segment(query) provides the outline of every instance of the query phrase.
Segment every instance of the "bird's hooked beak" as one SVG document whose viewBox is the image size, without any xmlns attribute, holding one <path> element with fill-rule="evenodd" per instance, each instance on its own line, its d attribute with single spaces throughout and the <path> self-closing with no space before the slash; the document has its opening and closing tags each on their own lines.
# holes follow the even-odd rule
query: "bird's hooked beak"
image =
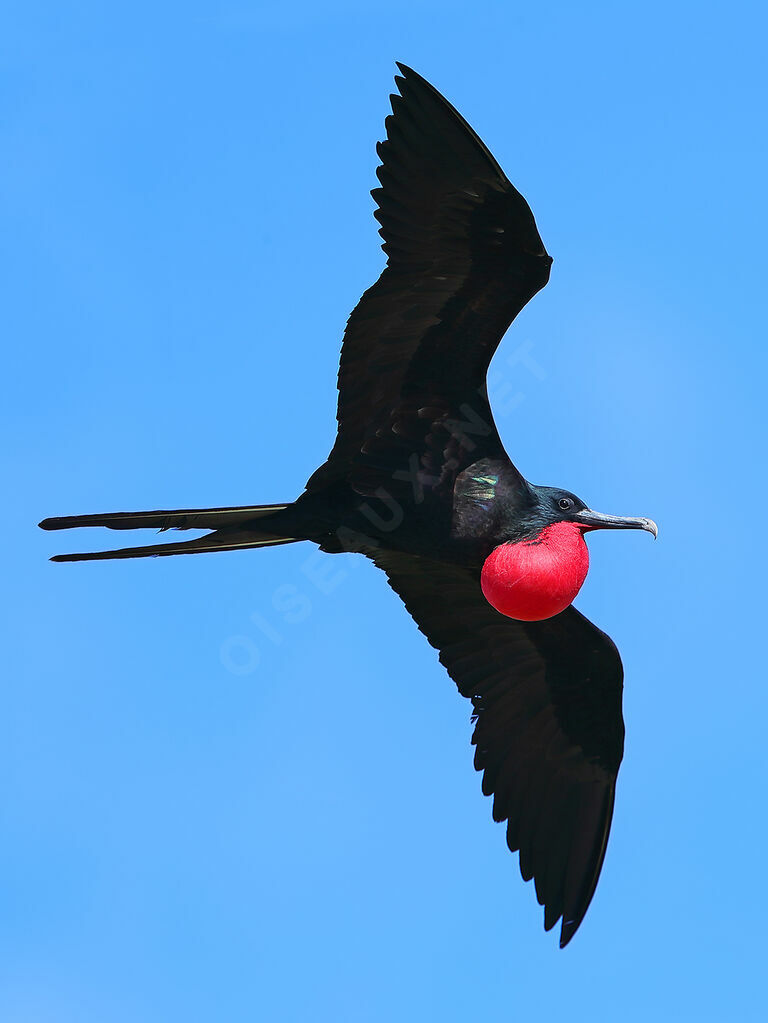
<svg viewBox="0 0 768 1023">
<path fill-rule="evenodd" d="M 653 520 L 643 517 L 625 517 L 597 512 L 590 509 L 585 509 L 574 514 L 574 520 L 588 529 L 641 529 L 652 533 L 655 539 L 658 534 L 658 527 Z"/>
</svg>

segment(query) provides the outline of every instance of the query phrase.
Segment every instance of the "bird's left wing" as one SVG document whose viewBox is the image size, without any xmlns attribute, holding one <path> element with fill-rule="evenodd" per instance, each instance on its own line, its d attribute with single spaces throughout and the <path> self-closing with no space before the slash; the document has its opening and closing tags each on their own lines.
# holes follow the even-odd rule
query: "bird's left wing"
<svg viewBox="0 0 768 1023">
<path fill-rule="evenodd" d="M 475 767 L 483 773 L 482 792 L 494 796 L 493 818 L 507 823 L 507 842 L 512 851 L 520 850 L 520 869 L 525 880 L 534 879 L 538 900 L 545 908 L 545 929 L 549 929 L 562 917 L 560 946 L 567 944 L 582 921 L 595 890 L 605 854 L 613 809 L 616 778 L 623 752 L 624 730 L 621 707 L 623 671 L 615 644 L 572 607 L 551 619 L 527 623 L 506 618 L 494 610 L 483 597 L 476 571 L 417 556 L 382 550 L 368 554 L 384 572 L 462 693 L 473 702 Z"/>
<path fill-rule="evenodd" d="M 374 493 L 416 458 L 427 477 L 451 486 L 451 478 L 471 460 L 500 454 L 500 444 L 487 399 L 485 373 L 504 332 L 525 304 L 548 280 L 551 263 L 526 200 L 511 184 L 492 155 L 467 122 L 436 89 L 410 68 L 398 64 L 402 74 L 395 79 L 401 94 L 392 96 L 393 113 L 386 119 L 387 139 L 377 147 L 382 163 L 377 172 L 382 186 L 373 191 L 388 263 L 379 280 L 365 293 L 351 315 L 344 336 L 339 373 L 338 436 L 328 460 L 308 481 L 307 490 L 317 490 L 343 478 L 360 493 Z"/>
</svg>

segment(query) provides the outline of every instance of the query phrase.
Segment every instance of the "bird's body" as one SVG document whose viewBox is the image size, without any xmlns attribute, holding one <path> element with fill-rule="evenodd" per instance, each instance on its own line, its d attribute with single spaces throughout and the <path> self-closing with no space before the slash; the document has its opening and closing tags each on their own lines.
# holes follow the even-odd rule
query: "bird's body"
<svg viewBox="0 0 768 1023">
<path fill-rule="evenodd" d="M 44 529 L 91 525 L 114 528 L 205 529 L 213 531 L 192 541 L 60 557 L 53 560 L 92 560 L 228 550 L 310 540 L 329 553 L 360 551 L 382 569 L 474 710 L 475 766 L 483 772 L 483 792 L 494 795 L 493 818 L 507 821 L 507 844 L 519 852 L 523 877 L 534 877 L 548 929 L 562 916 L 561 945 L 568 942 L 584 916 L 600 873 L 611 820 L 616 778 L 623 751 L 622 668 L 614 643 L 570 606 L 589 568 L 584 533 L 596 528 L 656 528 L 649 520 L 599 515 L 568 491 L 528 484 L 507 456 L 493 421 L 486 390 L 487 366 L 507 327 L 530 298 L 548 281 L 551 263 L 530 210 L 479 138 L 447 101 L 416 73 L 402 66 L 386 141 L 379 146 L 381 187 L 374 191 L 388 264 L 377 283 L 365 293 L 346 326 L 339 376 L 338 435 L 329 459 L 311 476 L 304 493 L 292 505 L 84 516 L 44 520 Z"/>
</svg>

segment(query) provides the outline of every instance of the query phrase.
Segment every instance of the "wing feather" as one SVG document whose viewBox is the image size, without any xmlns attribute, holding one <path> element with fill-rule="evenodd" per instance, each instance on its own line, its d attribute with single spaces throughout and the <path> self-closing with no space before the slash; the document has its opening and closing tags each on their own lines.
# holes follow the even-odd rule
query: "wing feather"
<svg viewBox="0 0 768 1023">
<path fill-rule="evenodd" d="M 339 367 L 338 437 L 327 462 L 308 480 L 307 489 L 315 491 L 344 478 L 366 494 L 403 469 L 404 451 L 418 456 L 433 469 L 435 482 L 446 482 L 442 470 L 448 461 L 451 479 L 466 463 L 465 454 L 498 453 L 501 447 L 487 400 L 485 381 L 489 362 L 506 329 L 523 306 L 547 281 L 551 264 L 526 201 L 510 183 L 487 148 L 459 114 L 428 82 L 402 64 L 396 82 L 400 92 L 392 97 L 392 113 L 386 120 L 387 139 L 376 147 L 383 164 L 376 170 L 381 186 L 372 192 L 388 263 L 377 283 L 367 290 L 348 320 Z M 452 423 L 468 416 L 488 425 L 483 437 L 451 444 Z M 397 446 L 395 423 L 409 444 Z"/>
<path fill-rule="evenodd" d="M 548 930 L 562 917 L 560 946 L 567 944 L 582 921 L 595 890 L 603 861 L 612 817 L 616 779 L 623 752 L 624 729 L 621 711 L 623 675 L 620 659 L 613 642 L 573 608 L 543 622 L 516 622 L 497 613 L 483 597 L 476 570 L 405 553 L 377 550 L 368 554 L 383 571 L 463 694 L 473 702 L 475 768 L 482 773 L 482 792 L 493 797 L 493 819 L 507 822 L 507 843 L 512 852 L 519 851 L 522 878 L 534 880 L 537 898 L 545 909 L 544 925 Z"/>
</svg>

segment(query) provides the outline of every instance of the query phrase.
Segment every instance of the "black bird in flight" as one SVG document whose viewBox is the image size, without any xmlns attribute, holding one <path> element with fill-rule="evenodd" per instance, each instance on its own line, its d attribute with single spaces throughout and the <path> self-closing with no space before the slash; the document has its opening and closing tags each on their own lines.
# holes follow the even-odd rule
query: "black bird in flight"
<svg viewBox="0 0 768 1023">
<path fill-rule="evenodd" d="M 475 769 L 483 772 L 482 791 L 493 798 L 493 819 L 505 822 L 509 850 L 519 852 L 522 878 L 533 879 L 548 930 L 562 917 L 560 945 L 565 946 L 578 928 L 593 896 L 606 850 L 623 747 L 622 666 L 615 644 L 571 605 L 589 569 L 584 533 L 598 528 L 658 530 L 652 520 L 599 514 L 569 491 L 528 483 L 508 458 L 495 427 L 485 385 L 489 363 L 506 330 L 524 305 L 547 283 L 551 264 L 529 207 L 472 128 L 430 84 L 401 63 L 385 142 L 378 144 L 380 186 L 373 191 L 388 265 L 349 317 L 341 352 L 336 441 L 327 461 L 310 477 L 304 492 L 293 504 L 73 516 L 45 519 L 40 526 L 50 530 L 84 526 L 210 530 L 206 535 L 184 542 L 57 556 L 54 561 L 98 560 L 239 550 L 309 540 L 327 552 L 360 551 L 382 569 L 463 695 L 473 702 Z"/>
</svg>

